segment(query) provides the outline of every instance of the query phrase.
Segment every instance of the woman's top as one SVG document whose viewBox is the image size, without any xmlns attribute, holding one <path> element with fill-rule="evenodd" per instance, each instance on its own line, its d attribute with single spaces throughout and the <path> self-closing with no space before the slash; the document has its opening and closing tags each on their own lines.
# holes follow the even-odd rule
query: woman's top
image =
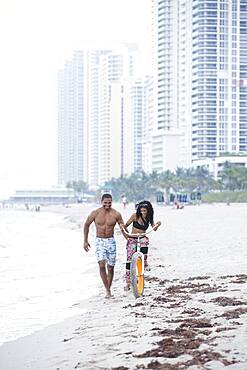
<svg viewBox="0 0 247 370">
<path fill-rule="evenodd" d="M 136 220 L 133 221 L 133 227 L 140 230 L 146 231 L 148 229 L 149 225 L 149 221 L 145 221 L 142 217 L 142 221 L 143 219 L 144 224 L 141 224 Z"/>
</svg>

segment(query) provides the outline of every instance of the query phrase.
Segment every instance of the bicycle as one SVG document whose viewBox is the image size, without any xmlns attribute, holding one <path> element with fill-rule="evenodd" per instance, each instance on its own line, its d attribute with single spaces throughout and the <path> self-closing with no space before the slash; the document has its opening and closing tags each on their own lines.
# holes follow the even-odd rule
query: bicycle
<svg viewBox="0 0 247 370">
<path fill-rule="evenodd" d="M 157 225 L 156 223 L 150 230 L 143 233 L 133 234 L 129 233 L 126 231 L 124 231 L 125 234 L 130 237 L 137 238 L 136 247 L 136 252 L 132 255 L 130 267 L 130 280 L 132 291 L 136 299 L 142 296 L 144 291 L 144 254 L 140 251 L 141 245 L 141 238 L 142 238 L 153 231 Z"/>
</svg>

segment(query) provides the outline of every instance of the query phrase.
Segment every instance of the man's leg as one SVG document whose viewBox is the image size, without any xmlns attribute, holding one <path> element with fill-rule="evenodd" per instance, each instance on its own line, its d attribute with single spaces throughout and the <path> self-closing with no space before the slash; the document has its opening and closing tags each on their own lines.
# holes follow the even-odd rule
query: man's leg
<svg viewBox="0 0 247 370">
<path fill-rule="evenodd" d="M 116 243 L 114 238 L 113 237 L 108 239 L 107 252 L 107 271 L 108 289 L 108 297 L 111 297 L 111 287 L 114 275 L 114 268 L 116 261 Z"/>
<path fill-rule="evenodd" d="M 103 283 L 106 290 L 106 297 L 110 297 L 111 295 L 110 288 L 108 280 L 108 278 L 106 270 L 106 263 L 103 259 L 103 261 L 99 261 L 99 265 L 100 275 Z"/>
<path fill-rule="evenodd" d="M 107 267 L 107 271 L 108 271 L 107 275 L 108 283 L 109 290 L 110 290 L 112 283 L 114 275 L 114 266 L 112 266 L 108 264 Z"/>
</svg>

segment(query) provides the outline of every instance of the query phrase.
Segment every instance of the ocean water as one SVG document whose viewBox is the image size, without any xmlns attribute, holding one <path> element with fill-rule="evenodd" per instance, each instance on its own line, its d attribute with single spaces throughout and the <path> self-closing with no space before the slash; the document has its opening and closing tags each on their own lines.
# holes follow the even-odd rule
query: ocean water
<svg viewBox="0 0 247 370">
<path fill-rule="evenodd" d="M 72 229 L 68 218 L 61 214 L 12 210 L 0 210 L 0 344 L 30 334 L 47 326 L 61 321 L 67 317 L 75 315 L 82 312 L 77 303 L 97 293 L 98 285 L 98 277 L 96 273 L 95 260 L 93 254 L 85 255 L 82 244 L 83 240 L 81 230 Z"/>
</svg>

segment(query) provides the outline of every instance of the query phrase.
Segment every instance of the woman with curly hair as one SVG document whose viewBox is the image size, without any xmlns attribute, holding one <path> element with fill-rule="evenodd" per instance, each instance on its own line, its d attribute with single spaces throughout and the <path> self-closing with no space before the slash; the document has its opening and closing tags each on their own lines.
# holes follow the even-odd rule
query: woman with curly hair
<svg viewBox="0 0 247 370">
<path fill-rule="evenodd" d="M 125 290 L 130 290 L 130 264 L 132 256 L 136 251 L 137 237 L 129 237 L 123 232 L 128 230 L 128 226 L 132 225 L 132 229 L 131 234 L 140 234 L 144 233 L 150 225 L 154 228 L 155 232 L 161 224 L 161 221 L 154 223 L 153 219 L 154 215 L 152 204 L 148 201 L 144 200 L 136 204 L 136 211 L 129 219 L 122 228 L 123 233 L 127 240 L 127 247 L 126 245 L 127 252 L 126 273 L 125 277 L 126 281 L 126 285 Z M 141 246 L 140 250 L 144 255 L 144 266 L 146 269 L 147 265 L 147 258 L 149 242 L 149 239 L 146 235 L 140 238 Z"/>
</svg>

